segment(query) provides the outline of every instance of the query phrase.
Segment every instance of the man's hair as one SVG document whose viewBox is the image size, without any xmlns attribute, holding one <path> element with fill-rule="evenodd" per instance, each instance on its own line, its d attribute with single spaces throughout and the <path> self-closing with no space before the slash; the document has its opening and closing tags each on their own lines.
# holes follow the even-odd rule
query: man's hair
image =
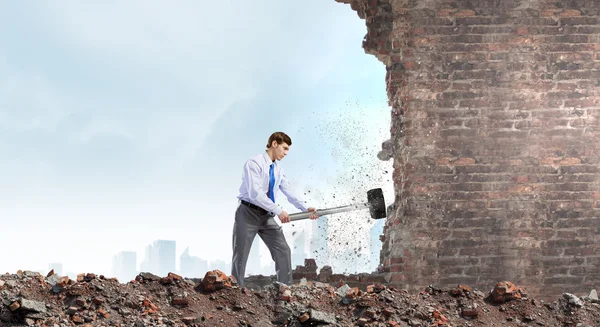
<svg viewBox="0 0 600 327">
<path fill-rule="evenodd" d="M 267 148 L 270 148 L 273 142 L 273 141 L 277 141 L 278 144 L 286 143 L 291 146 L 292 144 L 291 138 L 286 134 L 283 132 L 275 132 L 269 137 L 267 145 Z"/>
</svg>

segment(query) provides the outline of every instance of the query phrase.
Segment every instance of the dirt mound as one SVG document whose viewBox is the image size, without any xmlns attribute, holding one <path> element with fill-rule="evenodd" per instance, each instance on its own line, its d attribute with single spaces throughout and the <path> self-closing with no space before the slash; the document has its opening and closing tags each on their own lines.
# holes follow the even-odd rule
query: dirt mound
<svg viewBox="0 0 600 327">
<path fill-rule="evenodd" d="M 113 278 L 81 273 L 75 281 L 51 273 L 45 277 L 36 272 L 19 272 L 15 274 L 0 275 L 0 326 L 120 326 L 259 326 L 503 326 L 600 326 L 600 308 L 595 291 L 582 298 L 566 293 L 559 299 L 548 304 L 528 297 L 524 289 L 509 282 L 501 282 L 487 294 L 464 285 L 458 285 L 454 288 L 442 289 L 431 286 L 416 294 L 380 284 L 370 285 L 364 290 L 348 286 L 306 281 L 290 286 L 275 282 L 260 290 L 252 290 L 238 287 L 235 280 L 219 271 L 210 271 L 198 282 L 170 273 L 166 278 L 143 272 L 125 285 Z"/>
</svg>

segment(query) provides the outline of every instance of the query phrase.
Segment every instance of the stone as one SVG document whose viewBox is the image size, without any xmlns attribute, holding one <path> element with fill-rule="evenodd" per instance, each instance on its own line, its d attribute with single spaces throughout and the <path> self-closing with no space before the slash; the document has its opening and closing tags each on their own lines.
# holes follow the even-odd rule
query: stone
<svg viewBox="0 0 600 327">
<path fill-rule="evenodd" d="M 54 274 L 53 274 L 46 278 L 46 282 L 52 286 L 56 285 L 58 282 L 60 277 L 58 275 Z"/>
<path fill-rule="evenodd" d="M 46 311 L 46 304 L 43 302 L 25 299 L 21 299 L 20 301 L 21 307 L 22 309 L 41 313 L 45 313 Z"/>
<path fill-rule="evenodd" d="M 38 272 L 30 271 L 28 270 L 23 272 L 23 275 L 27 277 L 37 277 L 42 275 Z"/>
<path fill-rule="evenodd" d="M 344 297 L 351 288 L 349 285 L 345 284 L 340 287 L 336 289 L 336 294 L 337 294 L 342 297 Z"/>
<path fill-rule="evenodd" d="M 576 296 L 570 293 L 563 293 L 563 297 L 567 300 L 569 304 L 579 307 L 582 307 L 583 305 L 583 301 Z"/>
<path fill-rule="evenodd" d="M 0 279 L 0 288 L 2 288 L 4 286 L 5 282 L 4 281 Z"/>
<path fill-rule="evenodd" d="M 141 279 L 151 281 L 159 281 L 161 278 L 158 276 L 148 272 L 141 272 L 136 278 L 137 281 L 138 277 L 141 277 Z"/>
<path fill-rule="evenodd" d="M 594 289 L 592 289 L 588 297 L 592 300 L 596 300 L 600 299 L 598 297 L 597 291 Z"/>
<path fill-rule="evenodd" d="M 330 324 L 334 324 L 336 323 L 336 319 L 334 314 L 328 313 L 323 312 L 312 309 L 310 309 L 308 313 L 310 317 L 310 320 L 314 322 Z"/>
<path fill-rule="evenodd" d="M 219 290 L 225 288 L 231 288 L 232 286 L 230 279 L 226 274 L 219 270 L 213 270 L 207 272 L 199 285 L 201 285 L 202 291 L 207 292 L 211 292 Z"/>
</svg>

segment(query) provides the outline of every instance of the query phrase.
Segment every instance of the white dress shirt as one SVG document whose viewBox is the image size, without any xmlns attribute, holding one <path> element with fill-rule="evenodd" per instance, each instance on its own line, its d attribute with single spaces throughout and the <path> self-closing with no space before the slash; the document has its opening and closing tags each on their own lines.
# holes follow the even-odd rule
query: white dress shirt
<svg viewBox="0 0 600 327">
<path fill-rule="evenodd" d="M 263 154 L 256 155 L 248 159 L 244 165 L 243 169 L 242 182 L 239 191 L 238 199 L 247 201 L 279 216 L 283 209 L 277 205 L 268 197 L 270 164 L 274 163 L 274 173 L 275 181 L 273 189 L 275 199 L 278 187 L 286 197 L 290 203 L 303 212 L 307 210 L 306 202 L 301 199 L 293 192 L 291 184 L 285 175 L 277 160 L 273 162 L 265 151 Z"/>
</svg>

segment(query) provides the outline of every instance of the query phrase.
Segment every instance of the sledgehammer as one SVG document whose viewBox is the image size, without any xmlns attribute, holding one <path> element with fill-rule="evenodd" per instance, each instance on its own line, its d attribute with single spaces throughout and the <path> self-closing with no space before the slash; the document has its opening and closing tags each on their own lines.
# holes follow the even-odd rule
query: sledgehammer
<svg viewBox="0 0 600 327">
<path fill-rule="evenodd" d="M 319 216 L 323 216 L 331 214 L 351 211 L 360 210 L 368 208 L 372 219 L 378 219 L 384 218 L 387 216 L 385 202 L 383 192 L 381 188 L 376 188 L 368 191 L 367 194 L 367 202 L 325 209 L 318 209 L 315 213 Z M 300 220 L 309 218 L 312 212 L 293 213 L 289 215 L 290 221 Z"/>
</svg>

